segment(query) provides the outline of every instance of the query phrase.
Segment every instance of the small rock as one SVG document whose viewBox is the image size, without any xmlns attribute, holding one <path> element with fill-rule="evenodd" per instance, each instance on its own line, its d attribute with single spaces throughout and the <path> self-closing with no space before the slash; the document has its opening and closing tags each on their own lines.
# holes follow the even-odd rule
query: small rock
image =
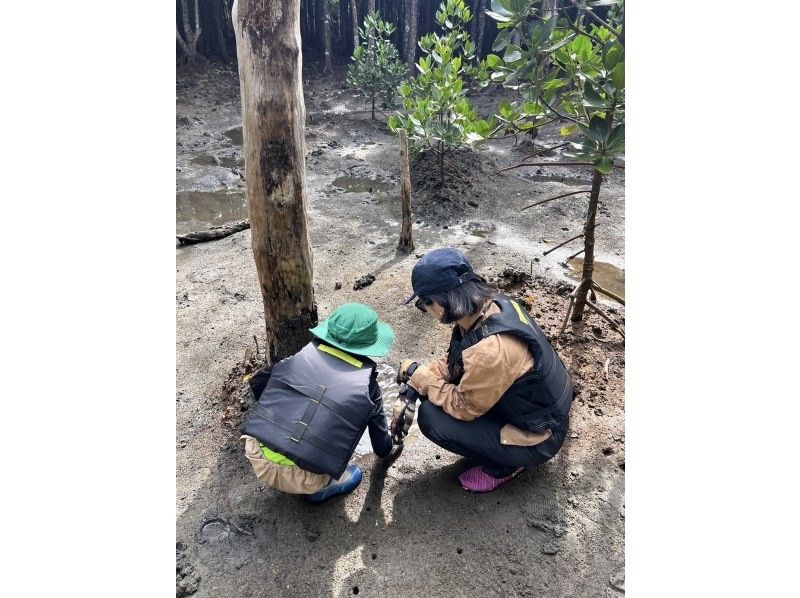
<svg viewBox="0 0 800 598">
<path fill-rule="evenodd" d="M 341 289 L 342 287 L 342 282 L 340 281 L 336 281 L 335 284 L 334 289 L 337 290 Z"/>
<path fill-rule="evenodd" d="M 314 530 L 307 530 L 306 533 L 306 539 L 310 542 L 314 542 L 315 540 L 319 538 L 320 534 L 318 531 Z"/>
<path fill-rule="evenodd" d="M 206 131 L 204 133 L 203 131 L 203 136 L 208 137 L 212 137 L 211 133 L 210 133 Z"/>
<path fill-rule="evenodd" d="M 543 545 L 542 549 L 542 553 L 548 555 L 554 555 L 558 553 L 559 552 L 559 548 L 555 545 L 550 543 L 547 543 Z"/>
<path fill-rule="evenodd" d="M 609 584 L 614 588 L 625 592 L 625 581 L 624 572 L 618 572 L 610 576 Z"/>
<path fill-rule="evenodd" d="M 594 414 L 598 416 L 602 416 L 603 414 L 603 413 L 602 409 L 598 408 L 594 410 Z"/>
<path fill-rule="evenodd" d="M 479 207 L 479 204 L 476 202 L 472 200 L 470 200 L 466 203 L 470 206 L 475 207 Z"/>
<path fill-rule="evenodd" d="M 353 291 L 359 290 L 368 286 L 372 284 L 375 280 L 375 276 L 371 275 L 372 274 L 367 274 L 356 281 L 353 287 Z"/>
</svg>

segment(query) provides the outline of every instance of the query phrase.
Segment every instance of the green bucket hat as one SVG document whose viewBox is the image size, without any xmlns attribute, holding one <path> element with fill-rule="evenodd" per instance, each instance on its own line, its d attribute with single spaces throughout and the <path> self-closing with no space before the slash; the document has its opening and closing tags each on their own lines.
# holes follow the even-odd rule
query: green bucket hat
<svg viewBox="0 0 800 598">
<path fill-rule="evenodd" d="M 383 357 L 388 353 L 393 342 L 395 334 L 389 325 L 379 320 L 377 313 L 367 305 L 359 303 L 348 303 L 340 306 L 325 320 L 309 331 L 314 335 L 329 344 L 350 353 L 365 356 Z"/>
</svg>

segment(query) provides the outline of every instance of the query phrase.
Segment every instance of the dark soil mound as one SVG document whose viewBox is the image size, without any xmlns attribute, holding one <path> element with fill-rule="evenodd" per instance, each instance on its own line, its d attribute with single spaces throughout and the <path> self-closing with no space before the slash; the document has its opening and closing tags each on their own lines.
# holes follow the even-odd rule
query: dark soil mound
<svg viewBox="0 0 800 598">
<path fill-rule="evenodd" d="M 468 217 L 471 209 L 478 206 L 485 193 L 479 182 L 494 173 L 494 167 L 482 156 L 470 149 L 458 149 L 450 152 L 444 156 L 444 176 L 442 181 L 438 156 L 431 151 L 420 153 L 412 159 L 411 169 L 414 217 L 438 224 L 450 224 Z"/>
</svg>

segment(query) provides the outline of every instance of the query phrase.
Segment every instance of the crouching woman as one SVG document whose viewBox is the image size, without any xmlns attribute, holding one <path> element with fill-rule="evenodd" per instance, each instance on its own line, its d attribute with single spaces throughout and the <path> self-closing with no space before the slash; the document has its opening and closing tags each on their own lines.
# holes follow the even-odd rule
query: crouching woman
<svg viewBox="0 0 800 598">
<path fill-rule="evenodd" d="M 357 465 L 348 463 L 364 431 L 368 428 L 373 448 L 378 457 L 387 457 L 392 449 L 375 364 L 368 356 L 383 357 L 388 353 L 395 335 L 388 324 L 380 321 L 374 310 L 364 304 L 350 303 L 338 307 L 329 318 L 310 331 L 316 338 L 297 353 L 258 373 L 250 382 L 257 400 L 248 412 L 243 428 L 246 454 L 259 480 L 266 485 L 288 493 L 305 495 L 311 503 L 320 503 L 335 495 L 348 493 L 355 489 L 362 479 L 362 471 Z"/>
<path fill-rule="evenodd" d="M 478 464 L 459 475 L 460 486 L 472 492 L 489 492 L 512 479 L 528 467 L 544 463 L 558 452 L 566 436 L 573 390 L 567 371 L 543 332 L 528 312 L 515 301 L 497 292 L 476 275 L 466 257 L 458 249 L 436 249 L 422 257 L 412 269 L 413 293 L 406 303 L 418 297 L 415 304 L 424 313 L 442 323 L 454 324 L 447 357 L 424 366 L 406 359 L 401 365 L 397 381 L 408 384 L 421 398 L 418 423 L 423 435 L 446 450 L 470 458 Z M 415 397 L 410 393 L 399 397 L 394 409 L 392 433 L 401 437 L 413 420 Z"/>
</svg>

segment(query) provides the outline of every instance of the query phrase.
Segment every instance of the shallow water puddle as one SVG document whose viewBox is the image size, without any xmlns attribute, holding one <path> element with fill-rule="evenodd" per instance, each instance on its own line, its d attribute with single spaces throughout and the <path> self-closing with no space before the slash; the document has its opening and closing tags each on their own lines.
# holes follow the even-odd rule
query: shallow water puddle
<svg viewBox="0 0 800 598">
<path fill-rule="evenodd" d="M 194 164 L 205 166 L 214 166 L 216 165 L 228 168 L 244 168 L 244 158 L 224 157 L 219 158 L 210 154 L 201 154 L 190 161 Z"/>
<path fill-rule="evenodd" d="M 613 293 L 614 293 L 625 299 L 625 271 L 609 263 L 599 261 L 595 261 L 592 278 L 597 284 Z M 575 258 L 569 262 L 569 271 L 566 275 L 577 282 L 581 281 L 583 262 L 583 258 Z"/>
<path fill-rule="evenodd" d="M 192 191 L 176 193 L 176 217 L 177 233 L 184 233 L 206 229 L 229 222 L 248 218 L 246 199 L 243 192 L 233 192 L 223 191 L 209 192 Z"/>
<path fill-rule="evenodd" d="M 390 191 L 395 189 L 395 184 L 386 182 L 380 180 L 361 177 L 355 177 L 347 175 L 339 177 L 332 182 L 331 185 L 347 192 L 353 192 L 357 193 L 361 192 Z"/>
<path fill-rule="evenodd" d="M 240 126 L 225 131 L 224 135 L 230 139 L 234 144 L 239 145 L 243 145 L 243 138 L 242 127 Z"/>
</svg>

